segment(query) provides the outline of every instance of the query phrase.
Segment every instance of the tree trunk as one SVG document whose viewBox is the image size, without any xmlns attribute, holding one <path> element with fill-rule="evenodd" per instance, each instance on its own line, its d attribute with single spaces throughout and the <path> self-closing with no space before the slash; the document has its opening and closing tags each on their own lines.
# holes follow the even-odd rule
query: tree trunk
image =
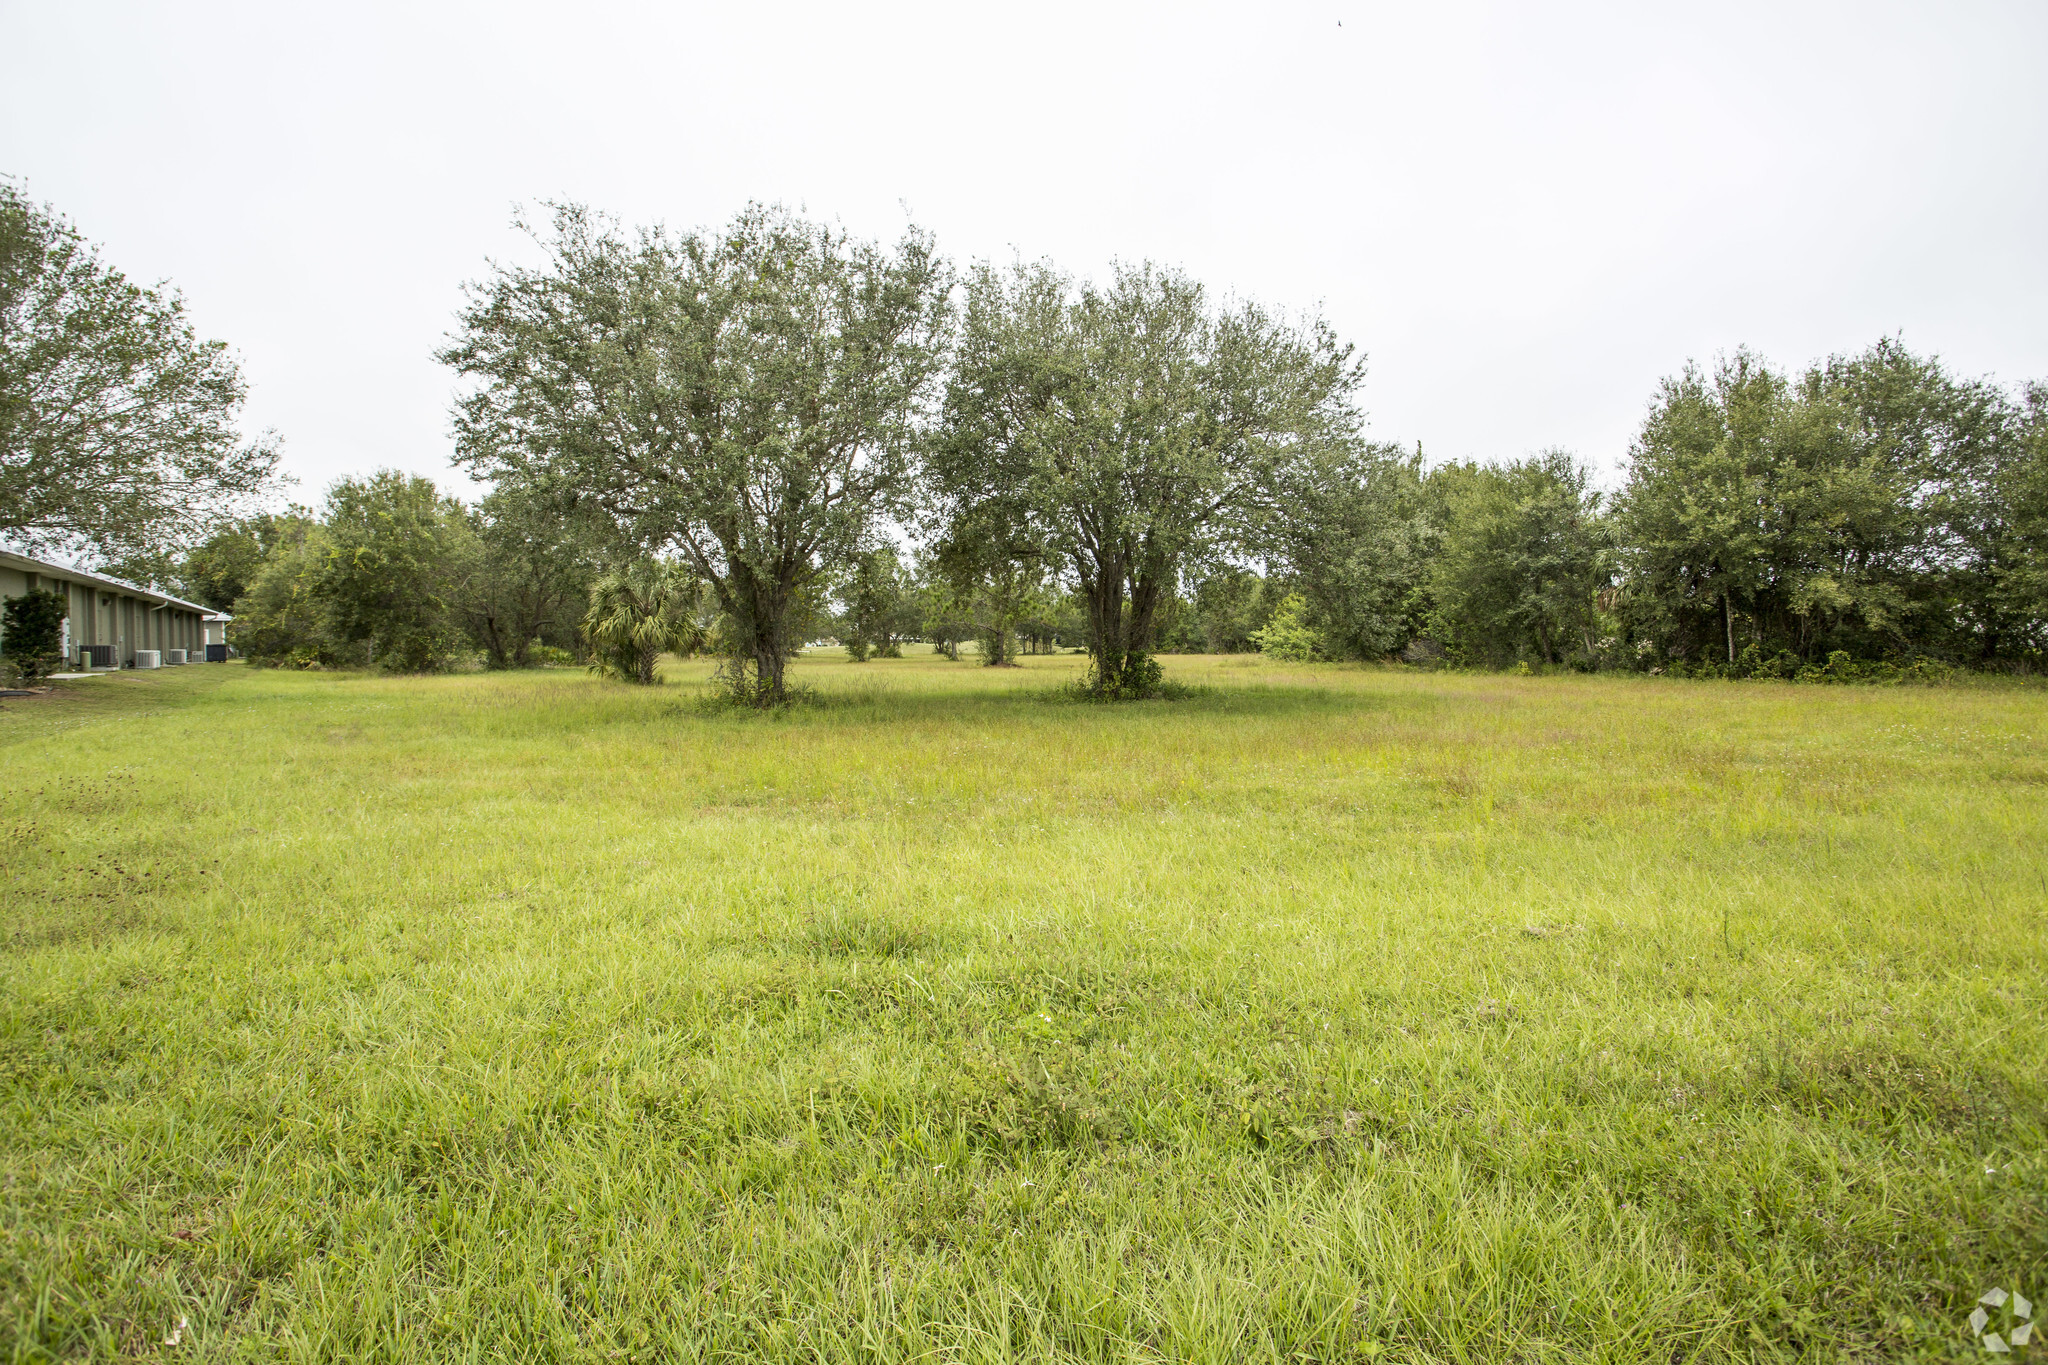
<svg viewBox="0 0 2048 1365">
<path fill-rule="evenodd" d="M 1735 653 L 1733 641 L 1732 616 L 1732 609 L 1729 592 L 1724 588 L 1723 596 L 1724 618 L 1724 624 L 1726 636 L 1727 660 L 1731 666 L 1735 661 Z"/>
<path fill-rule="evenodd" d="M 741 564 L 729 563 L 729 578 L 723 583 L 713 580 L 723 605 L 745 634 L 745 653 L 736 663 L 742 668 L 751 664 L 753 678 L 738 678 L 740 697 L 749 704 L 766 708 L 785 701 L 785 680 L 787 615 L 796 595 L 793 571 L 775 579 L 766 577 Z"/>
<path fill-rule="evenodd" d="M 1098 688 L 1114 689 L 1122 679 L 1127 651 L 1124 643 L 1123 580 L 1121 566 L 1113 563 L 1097 564 L 1093 576 L 1083 575 L 1082 588 L 1088 605 L 1089 647 Z"/>
<path fill-rule="evenodd" d="M 755 674 L 753 704 L 764 707 L 776 705 L 785 700 L 785 672 L 787 657 L 782 636 L 786 625 L 781 603 L 788 601 L 788 595 L 778 595 L 780 599 L 760 602 L 754 620 L 754 638 L 753 647 Z"/>
<path fill-rule="evenodd" d="M 1105 693 L 1124 694 L 1141 682 L 1134 668 L 1144 658 L 1162 585 L 1156 573 L 1128 577 L 1129 565 L 1119 557 L 1113 556 L 1082 564 L 1082 592 L 1088 603 L 1090 653 L 1093 658 L 1094 688 Z"/>
<path fill-rule="evenodd" d="M 1153 626 L 1160 594 L 1160 581 L 1150 574 L 1140 576 L 1133 586 L 1128 636 L 1128 649 L 1132 652 L 1144 652 L 1150 646 Z"/>
<path fill-rule="evenodd" d="M 748 699 L 754 705 L 766 707 L 780 702 L 784 698 L 783 675 L 783 661 L 779 651 L 757 637 L 753 650 L 754 675 L 752 694 Z"/>
<path fill-rule="evenodd" d="M 514 666 L 506 642 L 506 632 L 494 614 L 486 613 L 483 632 L 490 666 L 495 669 L 504 669 Z"/>
</svg>

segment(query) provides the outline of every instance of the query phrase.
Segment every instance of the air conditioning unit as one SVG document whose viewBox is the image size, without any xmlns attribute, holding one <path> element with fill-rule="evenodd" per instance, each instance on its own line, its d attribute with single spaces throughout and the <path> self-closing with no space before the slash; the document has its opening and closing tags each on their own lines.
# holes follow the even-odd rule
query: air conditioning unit
<svg viewBox="0 0 2048 1365">
<path fill-rule="evenodd" d="M 87 669 L 110 669 L 115 667 L 114 646 L 105 644 L 87 644 L 78 646 L 81 665 Z"/>
<path fill-rule="evenodd" d="M 134 665 L 137 669 L 151 669 L 160 668 L 162 661 L 160 651 L 139 649 L 135 652 Z"/>
<path fill-rule="evenodd" d="M 166 666 L 184 665 L 187 661 L 187 649 L 166 649 L 163 661 Z"/>
<path fill-rule="evenodd" d="M 227 644 L 207 644 L 205 657 L 207 662 L 227 662 L 229 652 Z"/>
</svg>

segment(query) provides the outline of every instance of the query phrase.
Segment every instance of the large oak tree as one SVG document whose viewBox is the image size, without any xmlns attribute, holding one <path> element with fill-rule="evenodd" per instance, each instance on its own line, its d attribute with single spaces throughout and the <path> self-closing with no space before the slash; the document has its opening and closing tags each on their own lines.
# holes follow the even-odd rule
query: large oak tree
<svg viewBox="0 0 2048 1365">
<path fill-rule="evenodd" d="M 912 467 L 942 366 L 949 314 L 950 280 L 929 236 L 911 228 L 892 249 L 776 208 L 751 206 L 723 228 L 676 235 L 655 227 L 630 236 L 580 207 L 558 208 L 539 267 L 501 267 L 473 292 L 444 361 L 479 383 L 457 407 L 458 459 L 483 477 L 552 478 L 585 491 L 649 554 L 679 554 L 711 585 L 725 619 L 737 691 L 763 705 L 783 699 L 785 662 L 798 648 L 803 603 L 826 576 L 851 564 L 881 519 L 906 517 Z"/>
<path fill-rule="evenodd" d="M 982 265 L 969 281 L 957 366 L 928 473 L 943 523 L 999 527 L 1062 563 L 1086 604 L 1094 689 L 1108 696 L 1144 695 L 1156 685 L 1156 666 L 1147 657 L 1159 608 L 1193 567 L 1257 547 L 1293 465 L 1356 439 L 1362 364 L 1319 320 L 1295 326 L 1248 302 L 1214 309 L 1198 281 L 1148 265 L 1116 269 L 1106 287 L 1078 283 L 1044 265 L 1020 265 L 1007 273 Z"/>
</svg>

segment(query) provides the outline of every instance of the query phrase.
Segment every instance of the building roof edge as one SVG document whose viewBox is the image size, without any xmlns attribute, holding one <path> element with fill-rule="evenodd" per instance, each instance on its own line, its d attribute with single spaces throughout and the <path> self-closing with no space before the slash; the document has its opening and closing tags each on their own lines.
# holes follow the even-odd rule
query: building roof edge
<svg viewBox="0 0 2048 1365">
<path fill-rule="evenodd" d="M 0 565 L 22 569 L 32 572 L 63 576 L 159 603 L 187 608 L 208 615 L 217 615 L 212 608 L 103 574 L 36 558 L 0 548 Z"/>
</svg>

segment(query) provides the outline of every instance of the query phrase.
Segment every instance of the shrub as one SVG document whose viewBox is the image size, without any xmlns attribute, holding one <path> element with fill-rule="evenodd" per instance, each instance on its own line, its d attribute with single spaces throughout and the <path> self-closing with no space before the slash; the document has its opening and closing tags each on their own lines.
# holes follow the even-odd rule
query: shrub
<svg viewBox="0 0 2048 1365">
<path fill-rule="evenodd" d="M 1961 671 L 1955 666 L 1926 657 L 1902 664 L 1894 661 L 1858 659 L 1845 650 L 1831 651 L 1821 663 L 1803 662 L 1788 650 L 1781 649 L 1766 657 L 1759 646 L 1751 644 L 1730 665 L 1708 658 L 1692 664 L 1682 658 L 1670 660 L 1666 667 L 1650 669 L 1651 674 L 1698 680 L 1784 680 L 1806 685 L 1940 685 L 1953 682 Z"/>
<path fill-rule="evenodd" d="M 1266 626 L 1249 634 L 1262 653 L 1279 660 L 1297 662 L 1322 660 L 1328 657 L 1321 634 L 1307 623 L 1307 603 L 1300 594 L 1291 593 L 1279 604 Z"/>
<path fill-rule="evenodd" d="M 1147 700 L 1176 694 L 1186 689 L 1171 689 L 1164 681 L 1162 668 L 1156 659 L 1145 653 L 1133 651 L 1121 657 L 1121 667 L 1105 669 L 1100 662 L 1076 685 L 1086 699 L 1102 701 Z"/>
<path fill-rule="evenodd" d="M 69 611 L 65 597 L 58 592 L 37 589 L 6 600 L 4 609 L 0 609 L 0 651 L 9 663 L 9 671 L 16 674 L 24 681 L 33 681 L 54 672 L 64 661 L 62 651 L 62 628 Z"/>
</svg>

